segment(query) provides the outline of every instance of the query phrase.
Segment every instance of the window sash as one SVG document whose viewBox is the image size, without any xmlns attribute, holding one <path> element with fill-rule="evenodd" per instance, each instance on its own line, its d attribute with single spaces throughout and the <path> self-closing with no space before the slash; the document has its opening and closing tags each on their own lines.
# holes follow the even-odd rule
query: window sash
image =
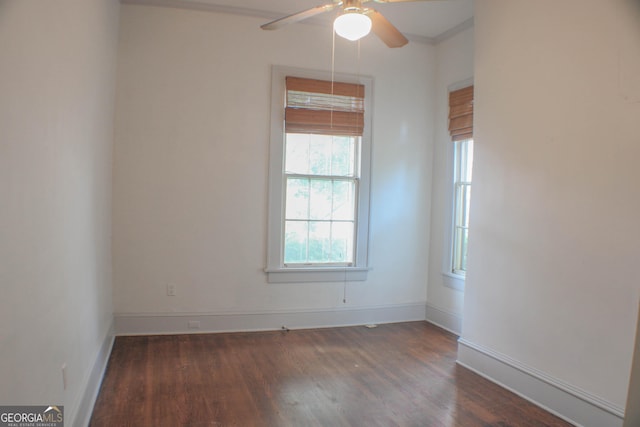
<svg viewBox="0 0 640 427">
<path fill-rule="evenodd" d="M 352 266 L 356 257 L 358 220 L 358 211 L 359 177 L 353 176 L 305 174 L 285 172 L 283 181 L 284 209 L 282 230 L 283 234 L 282 257 L 284 266 L 345 266 Z M 306 248 L 306 256 L 303 261 L 295 262 L 287 262 L 287 238 L 288 224 L 294 222 L 307 223 Z M 312 258 L 309 250 L 312 240 L 309 236 L 311 224 L 328 223 L 330 229 L 328 238 L 329 244 L 328 256 L 321 260 Z M 312 208 L 312 182 L 319 183 L 331 183 L 331 205 L 323 215 L 318 215 Z M 308 181 L 309 188 L 308 193 L 305 197 L 307 201 L 306 212 L 294 214 L 294 210 L 289 208 L 292 201 L 289 197 L 289 187 L 292 180 Z M 332 234 L 334 229 L 334 224 L 347 223 L 352 224 L 351 233 L 347 241 L 347 247 L 341 259 L 337 260 L 333 250 L 334 239 Z M 350 183 L 347 211 L 346 215 L 336 211 L 335 183 Z M 351 168 L 355 170 L 358 162 L 357 154 L 352 160 L 353 164 Z"/>
<path fill-rule="evenodd" d="M 350 266 L 354 265 L 354 255 L 355 241 L 354 237 L 355 221 L 337 220 L 287 220 L 285 223 L 285 240 L 287 235 L 288 223 L 296 223 L 303 226 L 303 233 L 307 233 L 303 237 L 302 244 L 304 251 L 303 259 L 299 261 L 291 261 L 287 262 L 287 256 L 286 249 L 283 255 L 284 263 L 284 267 L 317 266 Z M 347 225 L 351 232 L 351 240 L 338 239 L 333 231 L 341 225 Z M 314 225 L 319 226 L 325 225 L 330 232 L 322 239 L 314 239 L 312 235 Z M 320 258 L 314 258 L 311 253 L 314 241 L 316 245 L 320 243 L 322 247 L 320 251 Z M 292 245 L 289 250 L 295 249 L 295 245 Z"/>
<path fill-rule="evenodd" d="M 473 145 L 473 139 L 467 139 L 454 142 L 454 184 L 453 188 L 454 192 L 451 258 L 450 271 L 454 274 L 463 276 L 466 275 L 466 263 L 468 246 L 470 202 L 472 179 Z"/>
</svg>

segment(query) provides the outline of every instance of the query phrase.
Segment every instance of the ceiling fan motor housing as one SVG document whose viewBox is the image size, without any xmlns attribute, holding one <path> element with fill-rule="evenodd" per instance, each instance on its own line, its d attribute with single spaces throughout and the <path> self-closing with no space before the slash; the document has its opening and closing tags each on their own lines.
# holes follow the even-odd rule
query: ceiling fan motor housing
<svg viewBox="0 0 640 427">
<path fill-rule="evenodd" d="M 362 11 L 362 7 L 361 0 L 345 0 L 341 3 L 343 4 L 343 9 L 344 13 L 353 12 L 357 13 L 361 13 Z"/>
</svg>

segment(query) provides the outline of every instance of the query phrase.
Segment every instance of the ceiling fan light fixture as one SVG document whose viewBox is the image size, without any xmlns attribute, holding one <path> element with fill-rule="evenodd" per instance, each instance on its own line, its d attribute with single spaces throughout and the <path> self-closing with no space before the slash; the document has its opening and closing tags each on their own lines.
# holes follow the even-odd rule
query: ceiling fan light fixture
<svg viewBox="0 0 640 427">
<path fill-rule="evenodd" d="M 334 22 L 334 30 L 339 36 L 352 41 L 356 41 L 370 33 L 372 25 L 371 19 L 366 15 L 358 11 L 350 11 L 346 10 L 345 12 L 337 17 Z"/>
</svg>

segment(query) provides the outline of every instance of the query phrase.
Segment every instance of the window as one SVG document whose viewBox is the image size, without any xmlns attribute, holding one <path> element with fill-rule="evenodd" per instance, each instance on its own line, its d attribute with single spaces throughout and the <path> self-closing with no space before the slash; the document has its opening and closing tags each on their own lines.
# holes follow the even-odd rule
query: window
<svg viewBox="0 0 640 427">
<path fill-rule="evenodd" d="M 357 191 L 359 178 L 357 162 L 361 137 L 286 133 L 285 140 L 285 167 L 284 266 L 322 265 L 353 265 L 356 217 L 355 195 Z"/>
<path fill-rule="evenodd" d="M 469 232 L 469 218 L 471 194 L 473 154 L 473 108 L 474 90 L 473 85 L 449 92 L 449 131 L 454 144 L 453 169 L 453 201 L 450 263 L 448 269 L 448 273 L 460 277 L 465 277 L 467 269 L 467 259 Z"/>
<path fill-rule="evenodd" d="M 469 214 L 471 190 L 473 155 L 473 139 L 467 139 L 455 142 L 454 157 L 454 206 L 453 225 L 452 258 L 451 273 L 465 276 L 467 268 L 467 254 L 469 230 Z"/>
<path fill-rule="evenodd" d="M 366 280 L 369 199 L 371 79 L 344 75 L 334 76 L 334 80 L 323 73 L 274 66 L 272 81 L 272 120 L 269 187 L 269 214 L 267 274 L 270 282 Z"/>
</svg>

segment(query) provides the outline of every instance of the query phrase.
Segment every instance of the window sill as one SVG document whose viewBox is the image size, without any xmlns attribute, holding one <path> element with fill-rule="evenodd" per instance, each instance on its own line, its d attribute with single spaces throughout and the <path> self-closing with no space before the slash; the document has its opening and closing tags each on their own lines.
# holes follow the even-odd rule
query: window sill
<svg viewBox="0 0 640 427">
<path fill-rule="evenodd" d="M 357 281 L 366 281 L 370 267 L 349 267 L 345 268 L 337 267 L 321 267 L 301 268 L 267 268 L 266 270 L 268 283 L 289 283 L 312 282 L 334 282 Z"/>
<path fill-rule="evenodd" d="M 465 276 L 460 275 L 451 273 L 443 273 L 443 282 L 444 286 L 448 287 L 455 290 L 463 292 L 465 288 Z"/>
</svg>

